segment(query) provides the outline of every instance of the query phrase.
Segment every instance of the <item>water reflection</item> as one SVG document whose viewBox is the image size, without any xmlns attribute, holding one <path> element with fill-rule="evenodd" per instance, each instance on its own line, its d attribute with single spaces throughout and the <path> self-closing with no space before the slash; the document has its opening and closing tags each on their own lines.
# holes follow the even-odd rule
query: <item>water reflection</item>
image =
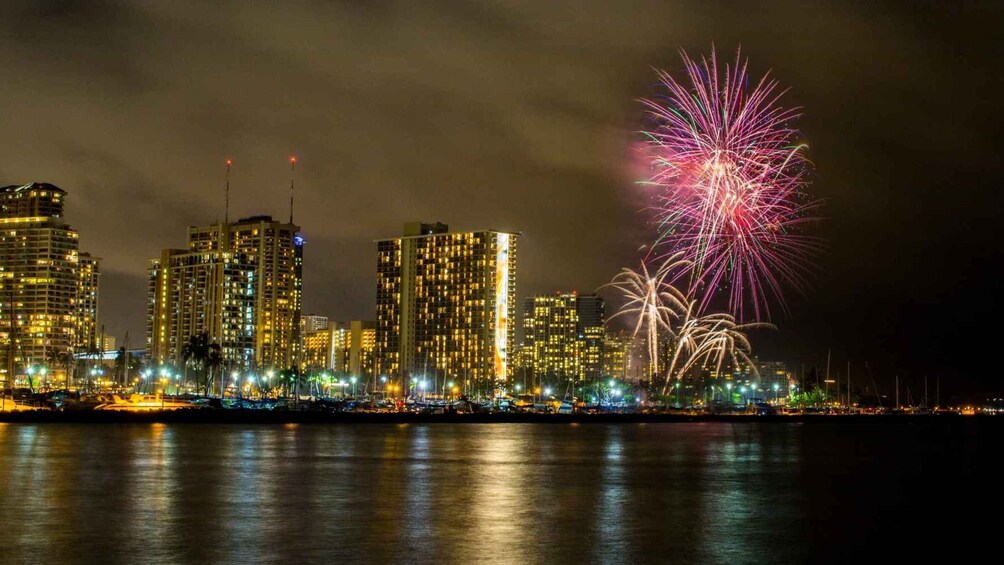
<svg viewBox="0 0 1004 565">
<path fill-rule="evenodd" d="M 0 528 L 5 534 L 3 561 L 198 562 L 435 562 L 440 563 L 725 562 L 806 560 L 812 548 L 828 541 L 810 532 L 848 519 L 834 512 L 828 468 L 846 475 L 863 474 L 857 485 L 881 480 L 889 463 L 867 429 L 852 441 L 823 440 L 854 457 L 852 466 L 819 451 L 819 426 L 702 424 L 583 426 L 517 425 L 255 426 L 137 425 L 0 425 Z M 879 496 L 857 502 L 856 512 Z M 910 472 L 925 481 L 922 466 Z"/>
</svg>

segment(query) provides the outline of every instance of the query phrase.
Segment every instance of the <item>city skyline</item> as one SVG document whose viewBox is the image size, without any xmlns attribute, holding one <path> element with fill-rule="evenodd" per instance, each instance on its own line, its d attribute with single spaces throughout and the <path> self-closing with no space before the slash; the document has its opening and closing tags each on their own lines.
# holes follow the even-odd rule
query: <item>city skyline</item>
<svg viewBox="0 0 1004 565">
<path fill-rule="evenodd" d="M 652 95 L 651 66 L 677 71 L 676 48 L 705 53 L 712 41 L 726 52 L 741 44 L 759 73 L 770 68 L 781 82 L 791 85 L 790 100 L 808 111 L 799 125 L 811 142 L 807 156 L 816 163 L 814 191 L 827 201 L 821 231 L 829 244 L 808 298 L 795 296 L 776 333 L 756 337 L 756 350 L 763 357 L 785 356 L 821 366 L 827 351 L 870 365 L 880 375 L 944 375 L 972 389 L 996 386 L 975 361 L 957 357 L 961 329 L 980 325 L 989 300 L 990 318 L 999 312 L 992 275 L 1000 256 L 995 225 L 983 219 L 1000 205 L 992 190 L 1001 176 L 992 149 L 999 137 L 1000 112 L 993 103 L 995 46 L 981 32 L 996 16 L 985 7 L 923 6 L 886 7 L 807 6 L 800 9 L 799 27 L 783 38 L 757 32 L 784 8 L 740 16 L 713 6 L 696 15 L 684 5 L 597 17 L 558 31 L 546 23 L 561 20 L 561 9 L 543 6 L 523 13 L 497 6 L 467 13 L 455 8 L 413 7 L 392 18 L 331 7 L 326 21 L 367 21 L 379 32 L 370 37 L 319 29 L 292 13 L 261 11 L 204 21 L 184 9 L 68 6 L 42 16 L 29 10 L 4 11 L 4 53 L 12 54 L 11 67 L 40 88 L 2 90 L 2 99 L 12 111 L 4 127 L 3 183 L 49 181 L 72 192 L 68 214 L 102 263 L 103 317 L 110 334 L 143 334 L 144 261 L 175 241 L 179 226 L 208 224 L 223 216 L 223 161 L 233 158 L 232 217 L 262 214 L 285 217 L 289 154 L 297 154 L 297 218 L 316 258 L 304 275 L 305 310 L 340 319 L 371 319 L 374 275 L 367 242 L 414 218 L 439 218 L 460 229 L 488 226 L 524 232 L 519 297 L 573 288 L 588 293 L 633 262 L 650 233 L 635 213 L 646 206 L 626 149 L 640 110 L 634 99 Z M 286 23 L 325 48 L 310 51 L 289 42 L 288 32 L 255 33 L 267 19 Z M 576 44 L 586 55 L 554 49 L 542 60 L 504 49 L 520 37 L 535 47 Z M 985 85 L 961 96 L 960 57 Z M 407 32 L 410 19 L 447 33 L 435 41 Z M 247 67 L 258 41 L 283 46 Z M 663 34 L 663 21 L 690 22 L 694 27 Z M 895 82 L 881 77 L 889 67 L 900 73 Z M 30 39 L 44 33 L 50 40 L 41 46 Z M 186 44 L 181 56 L 164 45 Z M 513 76 L 542 77 L 536 81 L 511 80 Z M 235 89 L 248 92 L 231 105 Z M 932 48 L 924 38 L 935 30 Z"/>
<path fill-rule="evenodd" d="M 23 0 L 0 3 L 0 441 L 0 562 L 22 563 L 777 563 L 960 562 L 983 559 L 1001 497 L 998 458 L 1004 447 L 1004 382 L 986 357 L 1000 342 L 1000 265 L 1004 263 L 1004 143 L 1003 0 L 912 2 L 637 0 L 355 0 L 213 1 Z"/>
</svg>

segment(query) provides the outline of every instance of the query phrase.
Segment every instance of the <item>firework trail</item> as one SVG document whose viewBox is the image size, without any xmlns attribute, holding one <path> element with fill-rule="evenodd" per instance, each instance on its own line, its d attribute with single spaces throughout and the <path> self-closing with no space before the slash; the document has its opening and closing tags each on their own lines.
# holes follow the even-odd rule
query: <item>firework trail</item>
<svg viewBox="0 0 1004 565">
<path fill-rule="evenodd" d="M 728 363 L 735 367 L 745 364 L 758 376 L 757 369 L 751 358 L 752 346 L 745 332 L 756 329 L 775 329 L 773 325 L 766 323 L 753 323 L 739 324 L 731 315 L 723 313 L 694 316 L 698 304 L 692 300 L 681 317 L 678 329 L 674 335 L 675 345 L 673 356 L 667 371 L 667 377 L 662 393 L 666 394 L 674 380 L 681 380 L 693 367 L 713 368 L 720 378 L 722 368 Z"/>
<path fill-rule="evenodd" d="M 626 302 L 609 320 L 625 315 L 633 315 L 637 317 L 633 333 L 635 337 L 644 330 L 649 358 L 654 375 L 659 373 L 658 360 L 658 346 L 661 333 L 673 334 L 673 321 L 684 308 L 689 299 L 668 282 L 689 266 L 690 262 L 682 258 L 682 254 L 675 254 L 668 257 L 652 272 L 643 261 L 638 272 L 625 267 L 607 286 L 615 288 L 626 298 Z"/>
<path fill-rule="evenodd" d="M 657 187 L 655 208 L 661 234 L 653 249 L 665 249 L 690 261 L 693 265 L 687 295 L 700 295 L 697 314 L 702 313 L 720 288 L 728 288 L 729 311 L 740 320 L 748 317 L 746 309 L 751 308 L 753 320 L 769 319 L 771 301 L 786 309 L 783 292 L 786 285 L 803 292 L 812 257 L 819 251 L 819 239 L 803 233 L 807 223 L 817 220 L 811 215 L 820 204 L 806 197 L 808 162 L 804 156 L 805 145 L 798 142 L 798 132 L 789 125 L 800 115 L 798 109 L 781 107 L 778 102 L 785 92 L 767 74 L 751 88 L 746 63 L 737 51 L 735 63 L 721 68 L 713 49 L 710 58 L 692 59 L 681 50 L 686 76 L 680 81 L 664 71 L 657 71 L 662 92 L 658 97 L 643 101 L 654 127 L 645 133 L 644 154 L 653 174 L 645 183 Z"/>
<path fill-rule="evenodd" d="M 714 368 L 719 375 L 726 362 L 736 366 L 745 363 L 757 371 L 750 358 L 752 346 L 745 332 L 756 329 L 774 329 L 773 325 L 766 323 L 738 323 L 733 316 L 723 313 L 699 315 L 699 304 L 672 285 L 670 281 L 691 265 L 677 253 L 665 260 L 653 271 L 643 262 L 637 271 L 625 268 L 607 285 L 618 290 L 627 301 L 609 320 L 626 315 L 635 318 L 634 337 L 644 333 L 648 350 L 648 358 L 654 375 L 660 375 L 659 358 L 659 343 L 662 338 L 669 339 L 672 346 L 672 355 L 665 370 L 666 381 L 663 390 L 664 395 L 674 380 L 681 380 L 693 367 Z"/>
</svg>

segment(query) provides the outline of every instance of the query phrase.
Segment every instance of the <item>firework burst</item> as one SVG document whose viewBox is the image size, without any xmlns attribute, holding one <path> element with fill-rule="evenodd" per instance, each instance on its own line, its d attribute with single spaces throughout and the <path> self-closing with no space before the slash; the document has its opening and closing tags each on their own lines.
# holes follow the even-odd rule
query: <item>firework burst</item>
<svg viewBox="0 0 1004 565">
<path fill-rule="evenodd" d="M 655 127 L 645 133 L 645 157 L 653 172 L 646 183 L 658 188 L 655 207 L 661 233 L 653 252 L 679 253 L 693 264 L 687 295 L 700 295 L 697 314 L 701 313 L 720 289 L 727 289 L 730 312 L 737 318 L 769 319 L 772 301 L 785 310 L 784 287 L 804 290 L 812 258 L 819 250 L 819 241 L 804 231 L 819 203 L 806 197 L 808 163 L 797 131 L 789 125 L 800 115 L 797 108 L 784 108 L 778 103 L 785 92 L 767 74 L 751 87 L 746 63 L 737 51 L 735 63 L 721 68 L 713 49 L 710 58 L 695 60 L 681 52 L 686 74 L 681 82 L 666 72 L 658 71 L 662 95 L 643 101 Z"/>
</svg>

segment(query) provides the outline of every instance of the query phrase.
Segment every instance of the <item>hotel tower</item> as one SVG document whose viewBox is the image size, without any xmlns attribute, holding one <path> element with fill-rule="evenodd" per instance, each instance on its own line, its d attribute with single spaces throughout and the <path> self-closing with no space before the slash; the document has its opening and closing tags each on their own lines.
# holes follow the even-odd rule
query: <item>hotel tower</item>
<svg viewBox="0 0 1004 565">
<path fill-rule="evenodd" d="M 378 241 L 377 284 L 376 370 L 379 374 L 403 380 L 405 388 L 414 380 L 419 383 L 427 381 L 430 388 L 452 380 L 469 392 L 486 392 L 505 383 L 510 375 L 510 356 L 514 337 L 517 234 L 494 230 L 451 232 L 445 224 L 408 223 L 401 237 Z"/>
</svg>

